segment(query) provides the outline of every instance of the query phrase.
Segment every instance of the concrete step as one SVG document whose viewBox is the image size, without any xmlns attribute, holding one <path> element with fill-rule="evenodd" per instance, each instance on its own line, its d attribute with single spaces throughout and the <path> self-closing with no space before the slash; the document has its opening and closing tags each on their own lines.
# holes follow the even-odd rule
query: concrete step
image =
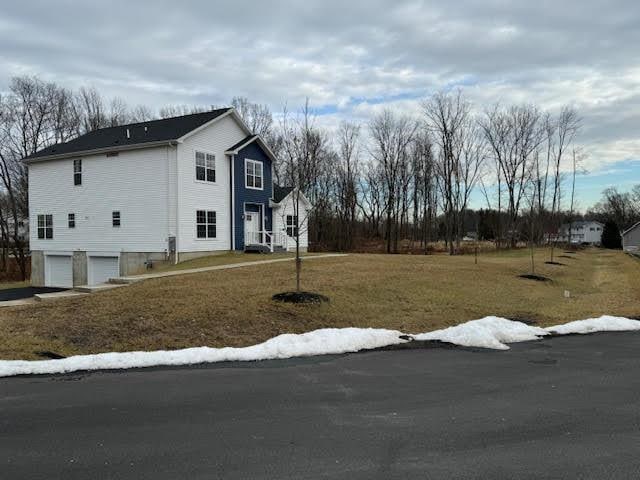
<svg viewBox="0 0 640 480">
<path fill-rule="evenodd" d="M 39 302 L 55 301 L 61 299 L 81 297 L 88 295 L 87 293 L 80 292 L 72 290 L 69 290 L 60 292 L 38 294 L 34 295 L 34 299 Z"/>
</svg>

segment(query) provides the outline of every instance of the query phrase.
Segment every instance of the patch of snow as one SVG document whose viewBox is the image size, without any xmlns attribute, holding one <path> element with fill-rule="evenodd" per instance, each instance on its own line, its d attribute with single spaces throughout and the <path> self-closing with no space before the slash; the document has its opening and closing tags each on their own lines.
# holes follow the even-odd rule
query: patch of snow
<svg viewBox="0 0 640 480">
<path fill-rule="evenodd" d="M 535 340 L 549 334 L 545 329 L 528 325 L 524 323 L 493 316 L 471 321 L 455 326 L 444 329 L 412 336 L 417 340 L 437 340 L 462 346 L 506 350 L 510 348 L 505 344 Z"/>
<path fill-rule="evenodd" d="M 462 346 L 504 350 L 509 348 L 507 344 L 535 340 L 550 334 L 592 333 L 602 331 L 629 331 L 640 330 L 640 321 L 621 317 L 606 316 L 578 321 L 546 328 L 540 328 L 498 317 L 490 316 L 444 329 L 411 336 L 394 330 L 363 328 L 321 329 L 301 334 L 283 334 L 256 345 L 240 348 L 227 347 L 221 348 L 198 347 L 172 351 L 130 352 L 116 352 L 68 357 L 60 360 L 27 361 L 19 360 L 0 360 L 0 377 L 28 374 L 53 374 L 77 371 L 120 369 L 160 366 L 172 366 L 231 361 L 252 361 L 354 352 L 404 343 L 410 338 L 417 340 L 438 340 Z"/>
<path fill-rule="evenodd" d="M 0 377 L 28 374 L 54 374 L 78 371 L 120 369 L 160 366 L 171 366 L 230 361 L 251 361 L 273 359 L 279 359 L 328 354 L 341 354 L 403 343 L 409 341 L 401 338 L 402 332 L 382 329 L 344 328 L 340 329 L 330 328 L 317 330 L 301 334 L 284 334 L 270 339 L 263 343 L 243 348 L 226 347 L 222 348 L 199 347 L 170 351 L 158 351 L 116 352 L 88 355 L 74 356 L 57 360 L 28 361 L 20 360 L 0 361 Z"/>
<path fill-rule="evenodd" d="M 565 324 L 545 328 L 548 332 L 561 335 L 572 334 L 586 334 L 598 332 L 633 331 L 640 330 L 640 321 L 623 317 L 607 316 L 600 316 L 602 317 L 569 322 Z"/>
</svg>

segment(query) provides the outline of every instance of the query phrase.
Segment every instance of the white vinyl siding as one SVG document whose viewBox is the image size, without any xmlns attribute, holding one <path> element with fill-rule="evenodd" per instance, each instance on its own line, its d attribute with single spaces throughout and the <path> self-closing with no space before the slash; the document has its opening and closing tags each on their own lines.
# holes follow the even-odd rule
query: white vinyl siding
<svg viewBox="0 0 640 480">
<path fill-rule="evenodd" d="M 290 234 L 296 233 L 291 229 L 287 229 L 287 219 L 292 223 L 295 212 L 292 196 L 288 196 L 283 200 L 278 208 L 273 208 L 273 218 L 274 232 L 280 232 L 287 233 L 288 238 L 288 246 L 289 250 L 295 250 L 295 236 Z M 307 230 L 308 220 L 308 212 L 302 200 L 300 203 L 299 221 L 300 235 L 300 248 L 308 248 L 308 234 Z"/>
<path fill-rule="evenodd" d="M 234 119 L 229 116 L 217 121 L 210 126 L 186 138 L 178 147 L 177 157 L 178 163 L 178 238 L 177 247 L 180 252 L 230 250 L 231 220 L 230 158 L 223 152 L 247 136 Z M 216 183 L 204 182 L 196 180 L 194 173 L 195 163 L 195 152 L 205 152 L 215 156 Z M 216 211 L 216 238 L 197 239 L 196 210 Z"/>
<path fill-rule="evenodd" d="M 171 203 L 168 192 L 168 151 L 171 147 L 159 147 L 121 153 L 117 156 L 91 155 L 83 157 L 83 171 L 92 173 L 83 177 L 81 185 L 70 187 L 70 175 L 73 170 L 73 160 L 57 160 L 31 164 L 29 168 L 30 246 L 32 250 L 61 251 L 97 251 L 164 252 L 167 248 L 169 211 L 167 206 Z M 42 213 L 51 214 L 54 228 L 54 239 L 38 239 L 37 215 Z M 112 227 L 112 215 L 114 211 L 121 211 L 121 226 L 117 228 Z M 59 228 L 68 225 L 68 212 L 75 213 L 75 229 Z"/>
</svg>

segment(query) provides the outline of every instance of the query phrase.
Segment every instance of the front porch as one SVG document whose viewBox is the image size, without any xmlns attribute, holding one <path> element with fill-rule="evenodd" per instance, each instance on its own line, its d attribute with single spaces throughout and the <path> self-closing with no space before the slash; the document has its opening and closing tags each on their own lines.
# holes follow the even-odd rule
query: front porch
<svg viewBox="0 0 640 480">
<path fill-rule="evenodd" d="M 287 252 L 289 247 L 289 238 L 285 232 L 257 231 L 245 231 L 245 240 L 244 253 L 276 253 Z"/>
</svg>

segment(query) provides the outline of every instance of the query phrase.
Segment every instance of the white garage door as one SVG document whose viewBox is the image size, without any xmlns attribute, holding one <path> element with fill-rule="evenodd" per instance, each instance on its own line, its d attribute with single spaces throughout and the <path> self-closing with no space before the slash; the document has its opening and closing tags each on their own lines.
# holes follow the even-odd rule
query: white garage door
<svg viewBox="0 0 640 480">
<path fill-rule="evenodd" d="M 47 255 L 46 258 L 45 281 L 45 286 L 52 287 L 72 287 L 73 284 L 72 256 L 54 255 Z"/>
<path fill-rule="evenodd" d="M 119 257 L 89 257 L 88 267 L 89 281 L 89 285 L 95 285 L 108 282 L 110 278 L 119 277 Z"/>
</svg>

